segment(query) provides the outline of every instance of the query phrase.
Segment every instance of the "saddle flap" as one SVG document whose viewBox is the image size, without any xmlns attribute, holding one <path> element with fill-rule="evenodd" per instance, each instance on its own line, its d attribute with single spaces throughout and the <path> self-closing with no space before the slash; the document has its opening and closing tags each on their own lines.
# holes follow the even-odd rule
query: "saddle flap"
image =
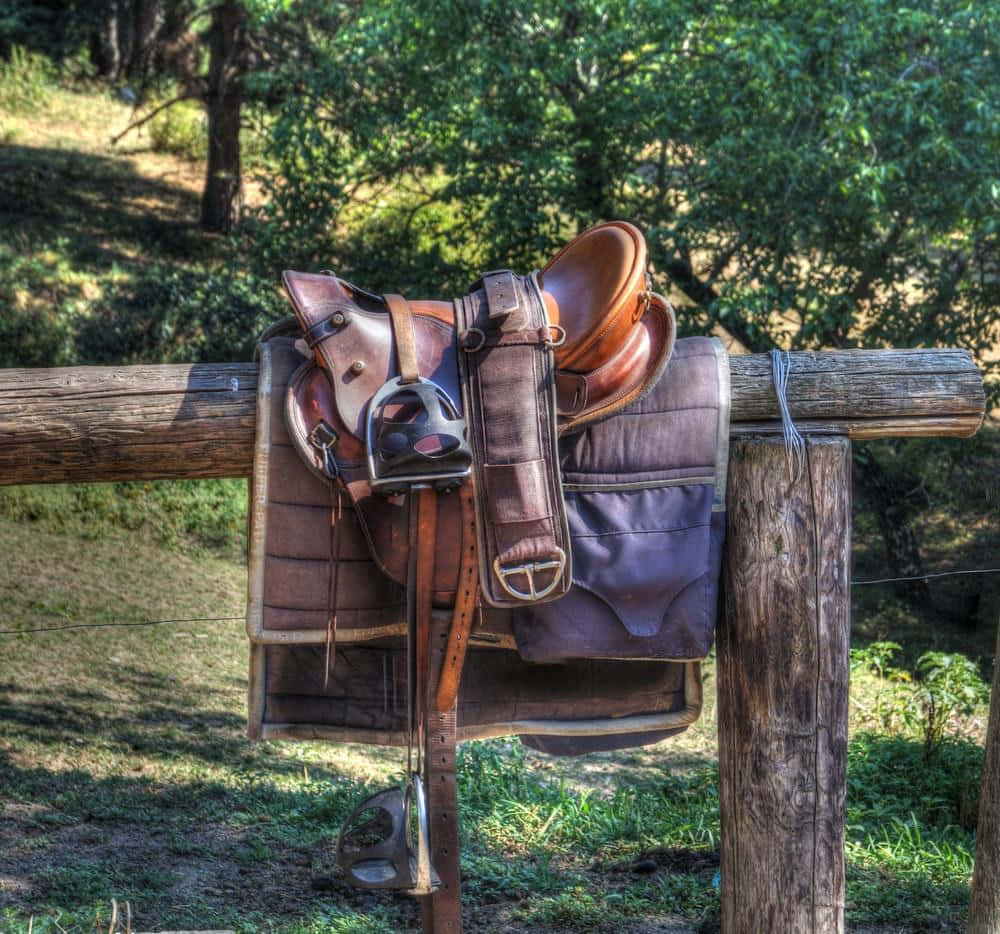
<svg viewBox="0 0 1000 934">
<path fill-rule="evenodd" d="M 343 427 L 357 440 L 365 439 L 367 408 L 369 401 L 385 383 L 399 374 L 390 315 L 380 300 L 333 276 L 286 271 L 282 277 L 302 329 L 315 335 L 314 351 L 329 380 L 334 404 Z M 421 314 L 419 310 L 413 316 L 415 346 L 419 375 L 438 384 L 459 406 L 460 394 L 456 358 L 454 328 L 433 315 Z"/>
</svg>

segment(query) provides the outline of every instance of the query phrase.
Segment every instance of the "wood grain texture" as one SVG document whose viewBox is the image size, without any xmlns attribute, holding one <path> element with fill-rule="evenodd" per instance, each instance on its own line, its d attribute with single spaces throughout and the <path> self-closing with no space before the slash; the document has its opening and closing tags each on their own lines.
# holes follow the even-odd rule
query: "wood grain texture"
<svg viewBox="0 0 1000 934">
<path fill-rule="evenodd" d="M 257 368 L 255 364 L 206 364 L 202 365 L 155 365 L 114 368 L 96 367 L 0 370 L 0 484 L 48 482 L 138 480 L 178 477 L 247 477 L 251 467 L 256 414 Z"/>
<path fill-rule="evenodd" d="M 0 370 L 0 484 L 83 481 L 144 480 L 174 477 L 248 476 L 251 470 L 255 415 L 256 367 L 255 363 Z M 859 439 L 900 436 L 973 435 L 983 419 L 985 401 L 980 374 L 967 351 L 937 348 L 933 350 L 853 351 L 791 354 L 788 399 L 792 415 L 803 432 L 837 434 Z M 781 431 L 768 355 L 743 355 L 731 357 L 733 435 Z"/>
<path fill-rule="evenodd" d="M 718 634 L 720 804 L 722 823 L 722 930 L 728 934 L 757 934 L 762 931 L 839 932 L 844 928 L 844 838 L 850 611 L 849 595 L 851 491 L 850 444 L 845 438 L 808 438 L 806 468 L 797 482 L 790 482 L 784 444 L 772 439 L 735 440 L 731 448 L 725 571 L 725 607 Z"/>
<path fill-rule="evenodd" d="M 969 416 L 982 418 L 985 402 L 980 374 L 968 352 L 960 349 L 907 349 L 903 350 L 854 350 L 830 352 L 797 352 L 789 354 L 790 368 L 787 393 L 792 416 L 795 420 L 846 418 L 859 422 L 869 419 Z M 772 381 L 769 354 L 731 356 L 733 422 L 771 421 L 779 417 Z"/>
<path fill-rule="evenodd" d="M 999 628 L 992 683 L 990 710 L 988 725 L 976 841 L 975 867 L 973 876 L 971 905 L 968 929 L 969 934 L 1000 934 L 1000 628 Z"/>
</svg>

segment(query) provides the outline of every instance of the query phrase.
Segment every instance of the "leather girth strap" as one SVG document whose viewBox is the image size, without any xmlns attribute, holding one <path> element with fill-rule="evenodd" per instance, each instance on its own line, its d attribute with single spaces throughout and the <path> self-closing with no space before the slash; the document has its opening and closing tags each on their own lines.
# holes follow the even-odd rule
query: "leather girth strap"
<svg viewBox="0 0 1000 934">
<path fill-rule="evenodd" d="M 462 670 L 473 624 L 478 611 L 479 577 L 474 485 L 471 477 L 454 495 L 460 498 L 462 523 L 461 542 L 461 559 L 451 626 L 439 676 L 435 707 L 436 711 L 447 711 L 453 709 L 456 703 Z"/>
<path fill-rule="evenodd" d="M 554 337 L 561 329 L 550 327 L 540 291 L 534 277 L 520 277 L 508 270 L 485 274 L 469 295 L 455 301 L 459 367 L 477 494 L 476 500 L 481 584 L 484 599 L 493 606 L 509 608 L 559 598 L 569 589 L 571 577 L 569 536 L 561 486 L 556 434 Z"/>
</svg>

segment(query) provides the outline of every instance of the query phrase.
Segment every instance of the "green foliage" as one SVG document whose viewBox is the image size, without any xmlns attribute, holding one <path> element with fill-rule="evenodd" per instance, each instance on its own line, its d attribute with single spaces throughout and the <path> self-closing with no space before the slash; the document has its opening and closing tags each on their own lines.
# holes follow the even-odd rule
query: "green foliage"
<svg viewBox="0 0 1000 934">
<path fill-rule="evenodd" d="M 890 664 L 902 648 L 898 643 L 890 641 L 879 641 L 862 648 L 851 648 L 850 653 L 852 670 L 874 673 L 875 689 L 872 714 L 884 733 L 892 733 L 902 723 L 909 708 L 908 686 L 911 680 L 907 671 Z"/>
<path fill-rule="evenodd" d="M 5 244 L 0 243 L 0 322 L 0 366 L 57 366 L 73 363 L 73 329 L 79 304 L 79 290 L 68 274 L 68 264 L 57 253 L 46 251 L 39 255 L 22 253 Z"/>
<path fill-rule="evenodd" d="M 976 817 L 983 752 L 981 747 L 965 741 L 943 743 L 933 762 L 926 762 L 921 745 L 907 739 L 863 732 L 852 738 L 848 750 L 847 836 L 848 876 L 848 922 L 886 922 L 924 925 L 939 920 L 955 921 L 963 917 L 968 907 L 968 882 L 972 870 Z"/>
<path fill-rule="evenodd" d="M 918 724 L 923 737 L 924 757 L 927 762 L 938 754 L 951 721 L 957 716 L 970 716 L 977 706 L 989 699 L 989 687 L 981 677 L 975 663 L 970 659 L 958 653 L 926 652 L 920 658 L 917 664 L 918 680 L 915 685 L 914 700 L 911 716 Z"/>
<path fill-rule="evenodd" d="M 45 107 L 49 101 L 56 79 L 56 71 L 50 60 L 42 54 L 32 51 L 22 46 L 13 46 L 6 61 L 0 60 L 0 109 L 12 112 L 31 112 Z"/>
<path fill-rule="evenodd" d="M 150 264 L 131 279 L 122 282 L 94 305 L 88 318 L 81 324 L 75 345 L 81 363 L 184 362 L 219 362 L 251 360 L 259 333 L 284 313 L 284 303 L 273 282 L 261 280 L 237 268 L 225 267 L 214 270 Z"/>
<path fill-rule="evenodd" d="M 980 675 L 976 663 L 962 654 L 931 651 L 923 653 L 916 662 L 916 679 L 906 670 L 891 664 L 902 649 L 898 642 L 880 641 L 851 650 L 852 670 L 870 672 L 875 675 L 874 716 L 881 729 L 889 734 L 906 731 L 921 738 L 925 765 L 939 756 L 949 730 L 958 718 L 971 716 L 978 706 L 989 700 L 989 687 Z"/>
<path fill-rule="evenodd" d="M 193 101 L 181 101 L 164 109 L 149 121 L 148 131 L 153 151 L 170 153 L 191 161 L 204 161 L 207 157 L 207 119 L 203 106 Z M 156 101 L 151 101 L 149 105 L 151 109 L 158 105 Z"/>
<path fill-rule="evenodd" d="M 699 332 L 719 320 L 752 350 L 782 344 L 798 347 L 959 343 L 981 353 L 1000 339 L 997 213 L 1000 179 L 1000 8 L 923 0 L 902 9 L 874 0 L 838 0 L 818 6 L 793 0 L 710 5 L 647 0 L 610 6 L 597 0 L 473 4 L 416 0 L 373 8 L 306 1 L 299 7 L 311 39 L 310 54 L 286 61 L 265 79 L 280 105 L 274 124 L 270 235 L 284 228 L 301 232 L 297 254 L 335 264 L 351 231 L 345 215 L 379 186 L 425 182 L 426 204 L 451 205 L 452 216 L 435 221 L 437 239 L 450 246 L 476 239 L 482 249 L 468 258 L 484 269 L 501 262 L 529 268 L 576 228 L 616 216 L 637 220 L 647 231 L 653 266 L 690 304 L 685 318 Z M 436 264 L 438 257 L 409 254 L 407 262 Z M 424 275 L 405 268 L 404 279 Z"/>
</svg>

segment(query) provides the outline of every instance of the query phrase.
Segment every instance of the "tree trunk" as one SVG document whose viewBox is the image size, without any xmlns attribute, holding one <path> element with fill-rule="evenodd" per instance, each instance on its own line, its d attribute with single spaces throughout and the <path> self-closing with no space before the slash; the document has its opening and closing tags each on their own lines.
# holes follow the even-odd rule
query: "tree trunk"
<svg viewBox="0 0 1000 934">
<path fill-rule="evenodd" d="M 246 12 L 239 0 L 226 0 L 213 10 L 209 39 L 210 57 L 207 100 L 208 118 L 208 165 L 201 205 L 200 226 L 207 231 L 228 232 L 238 218 L 242 200 L 242 189 L 239 135 L 246 65 Z"/>
<path fill-rule="evenodd" d="M 117 0 L 109 0 L 99 17 L 99 23 L 91 37 L 90 56 L 98 77 L 113 82 L 117 80 L 121 67 L 119 28 L 119 10 Z"/>
<path fill-rule="evenodd" d="M 1000 934 L 1000 630 L 999 628 L 993 675 L 990 707 L 976 841 L 976 854 L 968 932 L 972 934 Z"/>
<path fill-rule="evenodd" d="M 138 92 L 144 90 L 149 74 L 150 66 L 159 31 L 163 21 L 162 0 L 134 0 L 132 7 L 133 37 L 131 52 L 126 68 L 126 75 Z"/>
</svg>

